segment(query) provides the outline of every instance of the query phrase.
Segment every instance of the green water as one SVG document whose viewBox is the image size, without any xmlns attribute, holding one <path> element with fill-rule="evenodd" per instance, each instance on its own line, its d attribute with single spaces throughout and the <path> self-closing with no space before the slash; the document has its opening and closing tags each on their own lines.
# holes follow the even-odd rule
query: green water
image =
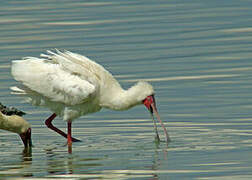
<svg viewBox="0 0 252 180">
<path fill-rule="evenodd" d="M 252 73 L 252 28 L 251 24 L 252 12 L 252 1 L 217 0 L 207 1 L 192 0 L 170 1 L 165 0 L 115 1 L 48 1 L 31 0 L 19 1 L 0 1 L 0 101 L 7 106 L 14 106 L 28 113 L 25 117 L 32 125 L 33 147 L 30 153 L 24 152 L 22 143 L 17 135 L 0 130 L 0 179 L 26 178 L 102 179 L 250 179 L 252 175 L 252 162 L 251 158 L 252 134 Z M 18 85 L 10 75 L 10 61 L 27 56 L 37 56 L 52 48 L 65 49 L 85 55 L 101 64 L 115 76 L 125 89 L 143 78 L 154 85 L 158 109 L 172 140 L 167 149 L 165 143 L 156 144 L 154 139 L 153 125 L 145 106 L 137 106 L 127 111 L 117 112 L 106 110 L 77 119 L 73 124 L 73 135 L 83 141 L 73 144 L 73 155 L 68 155 L 65 139 L 45 127 L 44 120 L 52 113 L 44 108 L 34 107 L 24 102 L 22 98 L 10 94 L 9 86 Z M 58 117 L 53 124 L 64 131 L 67 125 Z M 158 128 L 163 139 L 162 128 Z"/>
</svg>

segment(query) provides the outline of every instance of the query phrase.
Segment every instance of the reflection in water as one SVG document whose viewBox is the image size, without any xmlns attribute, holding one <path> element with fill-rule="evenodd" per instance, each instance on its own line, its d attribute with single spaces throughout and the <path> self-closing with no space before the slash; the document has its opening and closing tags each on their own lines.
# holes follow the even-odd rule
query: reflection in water
<svg viewBox="0 0 252 180">
<path fill-rule="evenodd" d="M 31 177 L 33 176 L 32 167 L 32 153 L 31 148 L 24 148 L 22 152 L 22 153 L 13 154 L 9 154 L 6 159 L 1 158 L 1 164 L 2 162 L 0 169 L 0 180 L 1 178 L 2 177 L 7 177 L 10 175 L 13 177 Z"/>
<path fill-rule="evenodd" d="M 23 154 L 22 152 L 23 156 L 25 162 L 27 160 L 28 161 L 32 161 L 32 147 L 28 147 L 23 149 Z"/>
<path fill-rule="evenodd" d="M 47 171 L 50 177 L 55 176 L 62 175 L 68 175 L 76 173 L 81 173 L 86 172 L 84 173 L 89 173 L 92 172 L 92 170 L 89 172 L 90 171 L 88 170 L 93 168 L 91 167 L 103 166 L 99 162 L 104 159 L 102 158 L 82 158 L 78 155 L 72 154 L 65 154 L 65 151 L 55 152 L 54 150 L 56 149 L 48 149 L 46 150 L 47 158 L 46 160 L 47 164 Z M 83 169 L 80 167 L 84 167 Z M 98 163 L 93 163 L 96 162 Z"/>
<path fill-rule="evenodd" d="M 22 157 L 23 169 L 29 169 L 30 166 L 31 168 L 32 162 L 32 147 L 27 147 L 29 148 L 24 148 L 22 153 Z M 33 174 L 31 170 L 26 172 L 25 170 L 23 176 L 25 177 L 29 177 L 33 176 Z"/>
<path fill-rule="evenodd" d="M 158 146 L 155 151 L 152 153 L 154 153 L 153 156 L 153 164 L 152 164 L 150 169 L 152 173 L 151 173 L 153 177 L 153 179 L 159 179 L 159 176 L 157 172 L 155 174 L 155 171 L 157 171 L 161 168 L 163 164 L 161 164 L 167 160 L 167 149 L 163 149 L 161 150 Z"/>
<path fill-rule="evenodd" d="M 73 174 L 74 172 L 73 167 L 74 169 L 73 164 L 73 160 L 74 160 L 72 156 L 69 156 L 67 162 L 68 170 L 68 174 Z"/>
<path fill-rule="evenodd" d="M 128 164 L 125 162 L 124 164 L 125 168 L 116 167 L 113 169 L 106 168 L 112 164 L 106 163 L 104 164 L 98 163 L 105 160 L 109 162 L 115 163 L 117 161 L 122 161 L 116 156 L 118 152 L 114 152 L 115 158 L 112 153 L 110 157 L 102 158 L 97 157 L 91 158 L 82 158 L 78 155 L 73 155 L 65 154 L 65 156 L 56 152 L 48 152 L 48 156 L 47 159 L 48 163 L 48 167 L 50 167 L 49 174 L 51 174 L 46 177 L 55 178 L 94 178 L 117 179 L 142 178 L 159 179 L 160 168 L 165 164 L 162 163 L 167 163 L 167 149 L 161 149 L 161 146 L 153 149 L 147 149 L 141 153 L 136 155 L 136 157 L 132 159 L 128 159 Z M 138 159 L 136 164 L 140 163 L 141 159 L 140 158 L 146 157 L 146 155 L 152 157 L 149 165 L 139 166 L 134 169 L 130 169 L 126 168 L 130 164 Z M 123 151 L 121 153 L 119 152 L 121 158 L 125 156 L 124 152 L 125 153 L 131 153 L 131 155 L 134 155 L 135 151 L 131 151 L 127 152 Z M 96 167 L 101 167 L 105 169 L 96 171 Z M 95 153 L 99 154 L 99 151 L 96 151 Z M 167 173 L 164 170 L 163 173 Z"/>
<path fill-rule="evenodd" d="M 57 153 L 53 151 L 55 149 L 46 149 L 47 161 L 46 160 L 47 164 L 47 170 L 48 174 L 58 174 L 60 173 L 67 174 L 68 170 L 68 166 L 64 163 L 66 163 L 65 160 L 66 162 L 66 157 L 64 157 L 64 155 L 57 154 Z"/>
</svg>

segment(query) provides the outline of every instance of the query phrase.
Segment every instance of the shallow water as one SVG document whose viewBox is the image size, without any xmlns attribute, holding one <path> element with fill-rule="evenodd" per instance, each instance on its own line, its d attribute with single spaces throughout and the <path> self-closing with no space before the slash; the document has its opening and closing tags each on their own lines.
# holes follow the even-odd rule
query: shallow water
<svg viewBox="0 0 252 180">
<path fill-rule="evenodd" d="M 139 1 L 60 1 L 30 1 L 0 1 L 0 28 L 0 100 L 3 104 L 16 107 L 28 113 L 25 117 L 32 125 L 33 147 L 31 152 L 23 152 L 23 146 L 18 136 L 5 131 L 0 131 L 0 178 L 19 179 L 28 178 L 100 179 L 250 179 L 252 175 L 251 145 L 252 125 L 252 96 L 251 92 L 252 80 L 251 76 L 252 64 L 251 58 L 252 30 L 251 25 L 252 1 L 200 1 L 196 0 L 188 1 L 153 1 L 149 0 Z M 44 120 L 51 114 L 47 109 L 35 107 L 25 103 L 22 98 L 10 94 L 9 87 L 18 84 L 10 75 L 10 61 L 27 56 L 37 56 L 52 48 L 65 49 L 85 55 L 101 64 L 116 76 L 123 87 L 127 88 L 137 81 L 144 79 L 150 81 L 155 88 L 159 112 L 168 130 L 172 140 L 167 148 L 164 142 L 157 144 L 154 140 L 153 126 L 148 112 L 142 105 L 123 112 L 116 112 L 105 109 L 97 113 L 76 119 L 73 124 L 73 135 L 83 141 L 73 144 L 73 155 L 67 154 L 66 140 L 45 127 Z M 58 117 L 54 124 L 65 131 L 66 124 Z M 161 138 L 164 139 L 161 127 L 160 130 Z"/>
</svg>

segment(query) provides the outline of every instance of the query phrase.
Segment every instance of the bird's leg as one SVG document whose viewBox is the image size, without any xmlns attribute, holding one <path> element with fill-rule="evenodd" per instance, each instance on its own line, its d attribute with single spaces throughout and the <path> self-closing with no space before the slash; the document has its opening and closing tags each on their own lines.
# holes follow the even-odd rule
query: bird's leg
<svg viewBox="0 0 252 180">
<path fill-rule="evenodd" d="M 68 151 L 69 154 L 72 154 L 72 142 L 71 127 L 71 122 L 68 122 L 68 132 L 67 137 Z"/>
<path fill-rule="evenodd" d="M 55 117 L 58 116 L 54 113 L 47 119 L 46 119 L 45 123 L 47 127 L 51 129 L 64 137 L 67 138 L 67 134 L 62 131 L 54 126 L 53 126 L 52 122 Z M 77 139 L 72 137 L 72 141 L 74 142 L 78 142 L 81 141 Z"/>
<path fill-rule="evenodd" d="M 65 133 L 59 129 L 52 125 L 54 124 L 51 123 L 53 119 L 57 116 L 54 112 L 45 122 L 45 123 L 47 126 L 49 128 L 61 135 L 66 138 L 67 138 L 67 137 L 66 133 Z"/>
</svg>

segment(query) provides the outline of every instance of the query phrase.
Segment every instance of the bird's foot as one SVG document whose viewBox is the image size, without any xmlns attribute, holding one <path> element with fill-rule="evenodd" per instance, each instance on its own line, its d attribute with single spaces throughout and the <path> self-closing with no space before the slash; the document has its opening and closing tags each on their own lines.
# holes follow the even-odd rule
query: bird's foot
<svg viewBox="0 0 252 180">
<path fill-rule="evenodd" d="M 72 137 L 72 142 L 81 142 L 81 140 L 77 139 Z"/>
</svg>

